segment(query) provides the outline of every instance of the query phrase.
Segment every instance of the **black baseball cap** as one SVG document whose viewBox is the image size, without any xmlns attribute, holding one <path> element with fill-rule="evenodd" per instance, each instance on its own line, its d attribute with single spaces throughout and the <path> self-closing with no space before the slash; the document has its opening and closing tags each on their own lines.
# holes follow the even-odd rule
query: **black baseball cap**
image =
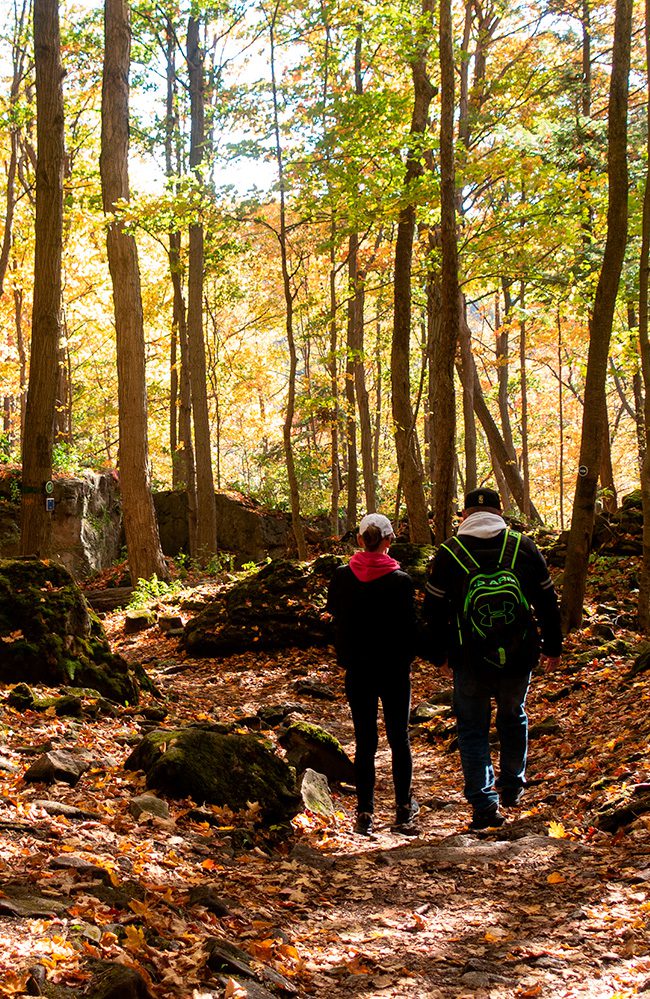
<svg viewBox="0 0 650 999">
<path fill-rule="evenodd" d="M 501 511 L 501 501 L 497 491 L 489 488 L 482 487 L 471 491 L 465 497 L 465 509 L 485 507 Z"/>
</svg>

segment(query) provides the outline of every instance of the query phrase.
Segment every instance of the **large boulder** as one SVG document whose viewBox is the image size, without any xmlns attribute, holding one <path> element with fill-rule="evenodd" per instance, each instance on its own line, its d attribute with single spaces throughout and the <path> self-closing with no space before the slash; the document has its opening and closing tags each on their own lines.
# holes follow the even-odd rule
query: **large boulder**
<svg viewBox="0 0 650 999">
<path fill-rule="evenodd" d="M 270 649 L 291 646 L 306 647 L 325 644 L 331 640 L 331 624 L 324 619 L 328 583 L 335 568 L 345 560 L 337 556 L 322 556 L 309 565 L 285 560 L 272 562 L 235 583 L 232 587 L 219 593 L 209 605 L 186 625 L 183 643 L 191 654 L 221 656 L 251 649 Z"/>
<path fill-rule="evenodd" d="M 332 622 L 324 617 L 329 583 L 336 568 L 347 563 L 347 556 L 326 554 L 309 563 L 281 560 L 273 561 L 221 590 L 207 606 L 185 625 L 183 644 L 192 655 L 224 656 L 244 651 L 290 647 L 305 647 L 328 644 L 333 640 Z M 424 588 L 427 568 L 433 551 L 432 547 L 400 543 L 391 548 L 391 554 L 412 577 L 417 588 Z"/>
<path fill-rule="evenodd" d="M 283 512 L 266 508 L 249 497 L 230 491 L 216 491 L 215 498 L 218 537 L 220 549 L 233 553 L 238 564 L 263 561 L 266 557 L 283 557 L 296 548 L 289 515 Z M 180 552 L 189 552 L 189 542 L 187 496 L 185 492 L 173 491 L 162 491 L 153 495 L 163 553 L 176 557 Z"/>
<path fill-rule="evenodd" d="M 199 803 L 205 802 L 231 808 L 236 811 L 246 809 L 250 803 L 258 802 L 264 822 L 285 823 L 301 810 L 302 805 L 292 769 L 260 740 L 251 735 L 223 734 L 205 729 L 191 727 L 178 730 L 157 730 L 150 732 L 131 754 L 125 764 L 126 769 L 145 771 L 147 786 L 175 798 L 190 797 Z"/>
<path fill-rule="evenodd" d="M 311 723 L 300 721 L 292 724 L 280 735 L 278 742 L 285 751 L 288 760 L 298 773 L 303 773 L 310 769 L 324 775 L 330 782 L 355 784 L 354 765 L 337 739 L 323 728 Z"/>
<path fill-rule="evenodd" d="M 68 685 L 91 688 L 113 701 L 133 704 L 138 702 L 138 683 L 149 689 L 153 689 L 142 667 L 130 667 L 123 658 L 112 653 L 100 622 L 90 611 L 81 591 L 68 571 L 63 566 L 35 559 L 0 560 L 0 682 L 7 684 L 22 682 L 56 687 Z"/>
<path fill-rule="evenodd" d="M 50 522 L 51 532 L 49 546 L 54 558 L 72 572 L 78 579 L 109 567 L 120 555 L 121 509 L 117 476 L 111 473 L 96 473 L 87 469 L 81 477 L 62 477 L 53 479 L 51 497 L 54 503 Z M 20 483 L 21 475 L 20 469 L 8 469 L 0 474 L 0 554 L 4 557 L 13 557 L 19 553 Z"/>
</svg>

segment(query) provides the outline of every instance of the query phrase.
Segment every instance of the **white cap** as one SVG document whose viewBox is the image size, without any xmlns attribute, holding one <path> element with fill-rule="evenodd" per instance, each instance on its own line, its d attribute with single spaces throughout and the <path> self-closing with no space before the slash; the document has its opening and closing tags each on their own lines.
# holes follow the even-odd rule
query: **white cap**
<svg viewBox="0 0 650 999">
<path fill-rule="evenodd" d="M 380 530 L 382 538 L 394 536 L 394 532 L 390 520 L 384 515 L 376 513 L 370 513 L 363 517 L 359 525 L 359 534 L 362 536 L 368 528 L 372 526 L 376 527 Z"/>
</svg>

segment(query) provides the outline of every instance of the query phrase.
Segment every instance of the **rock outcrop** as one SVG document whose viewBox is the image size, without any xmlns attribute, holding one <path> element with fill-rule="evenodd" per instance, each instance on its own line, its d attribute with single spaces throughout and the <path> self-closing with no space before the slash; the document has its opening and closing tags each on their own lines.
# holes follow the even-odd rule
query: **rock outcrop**
<svg viewBox="0 0 650 999">
<path fill-rule="evenodd" d="M 108 699 L 121 703 L 137 704 L 139 685 L 154 689 L 142 667 L 132 667 L 121 657 L 112 653 L 100 622 L 91 612 L 80 589 L 64 566 L 39 560 L 14 559 L 0 561 L 0 682 L 9 684 L 22 682 L 57 687 L 68 685 L 92 688 Z"/>
</svg>

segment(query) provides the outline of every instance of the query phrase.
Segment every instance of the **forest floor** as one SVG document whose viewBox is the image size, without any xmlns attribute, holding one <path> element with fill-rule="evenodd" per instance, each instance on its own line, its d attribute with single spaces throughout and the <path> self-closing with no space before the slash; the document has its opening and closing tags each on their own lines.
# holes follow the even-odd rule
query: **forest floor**
<svg viewBox="0 0 650 999">
<path fill-rule="evenodd" d="M 534 679 L 528 701 L 532 732 L 526 796 L 502 829 L 471 834 L 458 761 L 450 734 L 434 737 L 424 725 L 413 732 L 415 794 L 422 806 L 416 839 L 390 832 L 393 810 L 389 760 L 383 735 L 378 761 L 377 831 L 370 839 L 353 835 L 354 797 L 335 796 L 337 815 L 329 820 L 305 812 L 297 817 L 292 841 L 277 846 L 260 836 L 249 850 L 233 850 L 233 815 L 213 807 L 213 825 L 191 818 L 192 801 L 170 802 L 170 819 L 130 817 L 128 802 L 144 790 L 142 775 L 125 771 L 121 765 L 146 724 L 135 707 L 90 722 L 15 711 L 0 703 L 1 755 L 17 768 L 0 774 L 0 914 L 0 988 L 1 996 L 24 994 L 30 967 L 44 966 L 48 980 L 82 991 L 96 959 L 118 961 L 139 969 L 159 999 L 203 999 L 281 994 L 265 975 L 264 986 L 239 986 L 234 977 L 219 982 L 205 964 L 205 941 L 216 936 L 240 945 L 266 970 L 279 972 L 297 996 L 383 997 L 460 999 L 466 996 L 620 999 L 650 991 L 650 816 L 640 816 L 611 834 L 595 828 L 599 808 L 648 780 L 650 722 L 647 707 L 647 677 L 629 678 L 630 664 L 643 646 L 638 635 L 613 625 L 615 636 L 629 644 L 621 655 L 595 635 L 593 624 L 569 640 L 561 671 Z M 142 663 L 158 685 L 169 710 L 166 726 L 206 719 L 228 721 L 253 714 L 263 704 L 301 701 L 305 719 L 325 726 L 353 752 L 352 730 L 331 648 L 238 655 L 220 660 L 186 658 L 175 640 L 153 630 L 126 637 L 120 612 L 104 620 L 114 650 Z M 31 746 L 84 746 L 102 758 L 74 787 L 27 785 L 22 778 Z M 59 914 L 2 910 L 3 886 L 16 881 L 31 885 L 41 899 L 66 899 Z M 625 560 L 591 583 L 592 606 L 631 596 L 633 560 Z M 414 703 L 435 698 L 449 683 L 426 663 L 417 661 L 413 673 Z M 190 902 L 190 891 L 198 885 L 212 885 L 231 913 L 222 917 Z M 305 675 L 328 684 L 337 694 L 332 702 L 296 694 L 294 683 Z M 52 815 L 36 802 L 46 798 L 73 805 L 97 816 L 81 820 Z M 131 897 L 118 902 L 118 892 L 131 886 Z"/>
</svg>

